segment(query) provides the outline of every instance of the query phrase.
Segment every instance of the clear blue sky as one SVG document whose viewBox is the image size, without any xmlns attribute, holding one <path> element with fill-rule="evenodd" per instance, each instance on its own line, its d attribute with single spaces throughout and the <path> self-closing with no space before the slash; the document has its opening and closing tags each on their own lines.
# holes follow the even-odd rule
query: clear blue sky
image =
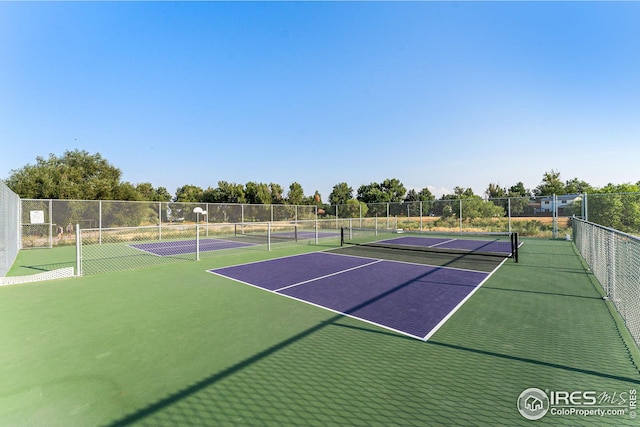
<svg viewBox="0 0 640 427">
<path fill-rule="evenodd" d="M 409 188 L 429 187 L 434 194 L 450 193 L 455 186 L 470 187 L 480 196 L 491 182 L 508 188 L 521 180 L 528 189 L 538 186 L 545 171 L 559 170 L 562 180 L 578 178 L 595 186 L 638 182 L 640 173 L 640 3 L 578 2 L 311 2 L 140 2 L 0 3 L 0 179 L 41 157 L 76 149 L 97 152 L 122 171 L 124 181 L 167 187 L 170 193 L 185 184 L 216 188 L 218 181 L 280 183 L 285 189 L 296 180 L 309 196 L 319 189 L 325 201 L 334 185 L 343 181 L 354 187 L 397 177 Z"/>
</svg>

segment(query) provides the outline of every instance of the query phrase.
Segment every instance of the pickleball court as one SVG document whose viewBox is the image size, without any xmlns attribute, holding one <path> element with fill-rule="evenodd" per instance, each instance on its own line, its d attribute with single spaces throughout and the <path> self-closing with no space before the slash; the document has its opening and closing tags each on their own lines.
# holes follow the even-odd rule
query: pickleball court
<svg viewBox="0 0 640 427">
<path fill-rule="evenodd" d="M 507 258 L 485 258 L 481 261 L 472 260 L 470 264 L 464 261 L 465 255 L 448 255 L 445 259 L 442 253 L 407 254 L 402 251 L 378 248 L 348 247 L 329 251 L 311 253 L 210 270 L 210 272 L 271 292 L 298 300 L 389 329 L 418 339 L 427 340 L 490 276 Z M 400 237 L 392 245 L 425 246 L 445 243 L 418 237 L 412 238 Z M 467 248 L 489 245 L 477 243 L 458 243 L 453 246 Z M 389 244 L 388 240 L 379 243 Z"/>
<path fill-rule="evenodd" d="M 208 252 L 255 246 L 266 243 L 267 235 L 246 234 L 248 235 L 232 236 L 225 238 L 199 238 L 199 249 L 196 248 L 196 241 L 192 239 L 166 241 L 143 243 L 139 243 L 128 245 L 131 247 L 150 254 L 163 257 L 196 253 L 197 249 L 201 252 Z M 274 233 L 269 237 L 275 241 L 297 241 L 303 239 L 319 239 L 340 236 L 337 232 L 296 231 L 294 232 Z"/>
</svg>

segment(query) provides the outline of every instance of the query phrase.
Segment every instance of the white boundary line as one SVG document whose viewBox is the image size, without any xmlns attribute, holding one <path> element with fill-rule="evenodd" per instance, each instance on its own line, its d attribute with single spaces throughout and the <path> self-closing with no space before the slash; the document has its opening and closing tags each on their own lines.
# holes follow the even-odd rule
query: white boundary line
<svg viewBox="0 0 640 427">
<path fill-rule="evenodd" d="M 200 252 L 211 252 L 221 250 L 236 249 L 240 248 L 257 246 L 260 244 L 252 243 L 246 243 L 224 239 L 212 238 L 207 238 L 203 239 L 200 239 Z M 181 255 L 193 254 L 197 252 L 189 252 L 165 255 L 155 253 L 146 249 L 137 247 L 134 245 L 151 245 L 167 243 L 172 245 L 164 247 L 162 249 L 184 248 L 182 247 L 188 248 L 192 245 L 187 243 L 193 242 L 194 245 L 196 240 L 180 240 L 178 241 L 164 241 L 141 243 L 127 244 L 126 246 L 144 253 L 162 258 Z M 209 242 L 209 244 L 214 244 L 217 242 L 239 244 L 240 246 L 216 249 L 202 250 L 203 240 L 208 241 L 215 240 L 216 242 Z M 207 242 L 203 243 L 206 247 Z"/>
<path fill-rule="evenodd" d="M 342 270 L 322 276 L 317 277 L 304 281 L 296 283 L 280 288 L 276 289 L 275 292 L 277 292 L 294 287 L 304 284 L 309 283 L 348 272 L 373 265 L 381 262 L 384 260 L 379 259 L 372 262 L 365 264 L 346 269 Z"/>
<path fill-rule="evenodd" d="M 450 239 L 445 241 L 431 245 L 427 246 L 430 247 L 435 247 L 448 243 L 454 242 L 462 239 Z"/>
<path fill-rule="evenodd" d="M 509 258 L 504 258 L 503 261 L 490 272 L 439 266 L 382 259 L 375 259 L 362 256 L 357 256 L 345 254 L 329 253 L 322 251 L 317 251 L 263 260 L 206 270 L 209 273 L 271 293 L 298 301 L 354 319 L 388 330 L 426 342 L 474 295 L 480 288 Z M 419 336 L 403 331 L 359 317 L 302 299 L 281 293 L 280 291 L 293 287 L 318 280 L 345 272 L 372 265 L 383 261 L 404 264 L 416 265 L 441 269 L 446 269 L 473 272 L 486 274 L 486 277 L 464 298 L 442 319 L 430 330 L 426 336 Z M 317 253 L 323 253 L 327 255 L 345 256 L 357 258 L 370 259 L 375 261 L 365 264 L 337 272 L 273 290 L 227 276 L 213 271 L 238 266 L 255 264 L 280 259 L 292 258 Z"/>
<path fill-rule="evenodd" d="M 342 316 L 347 317 L 379 327 L 383 329 L 387 330 L 406 336 L 420 340 L 424 339 L 420 336 L 419 336 L 400 330 L 360 317 L 343 312 L 321 305 L 302 299 L 285 294 L 272 291 L 268 291 L 281 296 L 283 296 L 291 299 L 297 301 L 338 314 Z M 260 289 L 267 290 L 262 288 Z"/>
<path fill-rule="evenodd" d="M 400 330 L 356 316 L 343 312 L 299 298 L 279 292 L 276 290 L 272 290 L 247 282 L 230 277 L 210 270 L 206 270 L 208 273 L 249 286 L 262 291 L 282 297 L 285 297 L 295 301 L 303 303 L 334 313 L 376 326 L 393 332 L 419 340 L 424 340 L 421 336 L 416 335 Z M 252 263 L 248 263 L 243 265 L 254 264 Z M 377 260 L 381 262 L 385 260 Z"/>
<path fill-rule="evenodd" d="M 465 302 L 469 300 L 494 273 L 510 258 L 506 258 L 492 271 L 462 300 L 435 326 L 430 330 L 428 334 L 421 339 L 426 342 L 430 338 L 463 306 Z"/>
</svg>

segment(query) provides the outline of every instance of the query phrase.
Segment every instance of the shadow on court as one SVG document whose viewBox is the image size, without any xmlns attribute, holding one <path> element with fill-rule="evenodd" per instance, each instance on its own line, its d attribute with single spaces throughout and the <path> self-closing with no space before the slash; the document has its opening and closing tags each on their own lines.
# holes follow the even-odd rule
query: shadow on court
<svg viewBox="0 0 640 427">
<path fill-rule="evenodd" d="M 389 397 L 378 392 L 374 386 L 388 387 L 388 357 L 392 347 L 394 353 L 405 347 L 414 351 L 417 346 L 425 346 L 422 341 L 375 327 L 365 328 L 354 326 L 363 323 L 338 314 L 220 372 L 207 377 L 138 411 L 113 422 L 109 426 L 181 424 L 198 426 L 230 422 L 245 425 L 266 424 L 323 425 L 331 424 L 354 425 L 359 423 L 397 425 L 399 419 L 405 416 L 403 407 L 415 400 L 416 406 L 423 407 L 418 398 L 408 396 L 390 405 Z M 385 338 L 383 348 L 377 349 L 369 343 L 360 348 L 368 348 L 367 352 L 355 350 L 353 334 L 349 330 L 374 332 Z M 352 307 L 345 312 L 354 312 L 383 299 L 438 270 L 432 270 Z M 403 390 L 407 384 L 418 380 L 405 378 L 399 385 Z M 465 256 L 449 256 L 449 263 L 455 263 Z M 377 362 L 371 359 L 372 352 L 383 358 Z M 361 334 L 357 340 L 367 341 L 367 334 Z M 387 406 L 386 417 L 379 410 Z M 340 351 L 348 351 L 348 356 L 340 356 Z M 301 360 L 308 362 L 301 365 L 295 362 Z M 397 382 L 403 376 L 394 375 Z M 326 352 L 326 348 L 331 348 L 331 355 Z M 331 326 L 343 326 L 343 328 L 328 328 Z M 429 417 L 423 414 L 427 423 Z"/>
</svg>

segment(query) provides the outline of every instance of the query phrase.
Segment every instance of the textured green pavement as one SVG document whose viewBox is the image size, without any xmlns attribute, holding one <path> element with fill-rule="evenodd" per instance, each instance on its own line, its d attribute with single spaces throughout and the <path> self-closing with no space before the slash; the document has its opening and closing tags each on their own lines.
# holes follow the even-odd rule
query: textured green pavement
<svg viewBox="0 0 640 427">
<path fill-rule="evenodd" d="M 518 265 L 508 260 L 427 343 L 207 273 L 207 269 L 312 250 L 309 246 L 250 253 L 123 272 L 30 284 L 0 287 L 0 425 L 66 426 L 129 425 L 165 426 L 272 425 L 320 426 L 427 425 L 637 425 L 629 410 L 629 391 L 640 389 L 639 352 L 582 263 L 571 241 L 525 240 Z M 534 387 L 547 391 L 592 391 L 609 396 L 609 405 L 626 410 L 625 414 L 599 417 L 548 414 L 534 422 L 521 417 L 516 404 L 521 391 Z M 21 265 L 38 265 L 26 258 L 33 255 L 21 253 Z"/>
</svg>

